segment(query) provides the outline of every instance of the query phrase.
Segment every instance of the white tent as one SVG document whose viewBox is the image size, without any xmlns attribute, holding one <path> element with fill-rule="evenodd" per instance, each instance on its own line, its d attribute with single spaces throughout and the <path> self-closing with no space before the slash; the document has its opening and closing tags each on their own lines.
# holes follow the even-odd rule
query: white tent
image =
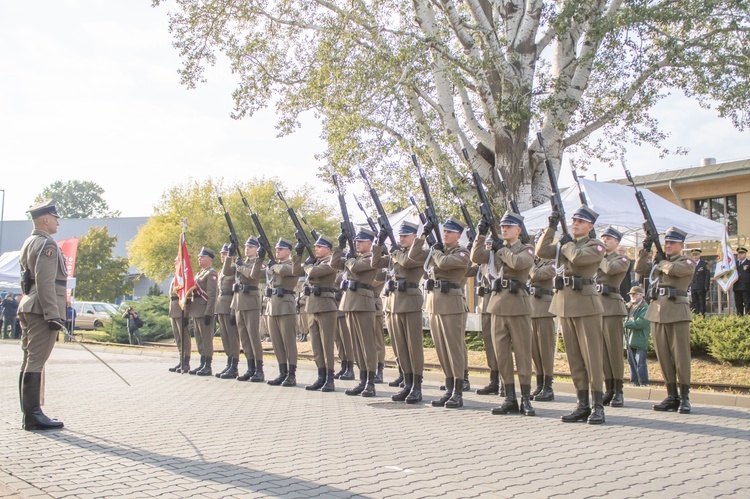
<svg viewBox="0 0 750 499">
<path fill-rule="evenodd" d="M 634 246 L 645 237 L 642 227 L 644 219 L 636 198 L 634 189 L 630 186 L 614 183 L 603 183 L 580 178 L 581 185 L 590 207 L 599 214 L 595 229 L 600 233 L 607 226 L 611 225 L 623 233 L 623 245 Z M 688 233 L 687 241 L 692 242 L 712 240 L 721 240 L 726 229 L 723 225 L 680 207 L 644 188 L 643 193 L 657 229 L 661 233 L 674 226 Z M 548 226 L 547 218 L 551 210 L 550 204 L 546 203 L 522 213 L 528 232 L 533 233 Z M 577 187 L 574 185 L 561 191 L 561 195 L 568 224 L 572 214 L 581 204 Z"/>
<path fill-rule="evenodd" d="M 20 291 L 20 270 L 19 261 L 20 251 L 9 251 L 0 255 L 0 289 L 18 292 Z"/>
</svg>

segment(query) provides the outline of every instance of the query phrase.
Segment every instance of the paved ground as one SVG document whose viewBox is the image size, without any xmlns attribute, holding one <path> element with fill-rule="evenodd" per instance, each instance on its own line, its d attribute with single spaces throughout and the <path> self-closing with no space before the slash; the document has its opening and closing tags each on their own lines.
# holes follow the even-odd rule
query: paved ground
<svg viewBox="0 0 750 499">
<path fill-rule="evenodd" d="M 536 403 L 537 417 L 493 416 L 488 410 L 499 402 L 498 397 L 467 396 L 467 406 L 459 410 L 433 409 L 428 402 L 437 395 L 438 374 L 427 375 L 425 403 L 413 407 L 389 401 L 394 389 L 379 384 L 377 398 L 346 397 L 342 390 L 355 382 L 339 382 L 336 394 L 304 391 L 304 384 L 315 379 L 313 364 L 302 364 L 298 377 L 302 386 L 285 388 L 169 373 L 166 368 L 175 363 L 175 354 L 135 355 L 131 350 L 97 347 L 95 351 L 130 381 L 130 388 L 79 346 L 59 344 L 48 364 L 45 412 L 66 422 L 65 430 L 50 432 L 22 432 L 17 393 L 20 347 L 16 341 L 0 343 L 0 496 L 17 497 L 477 497 L 687 497 L 750 497 L 750 408 L 693 404 L 694 415 L 651 412 L 652 402 L 628 398 L 626 408 L 606 410 L 606 425 L 564 424 L 558 420 L 574 406 L 572 395 L 559 391 L 555 403 Z M 276 367 L 267 359 L 267 374 Z"/>
</svg>

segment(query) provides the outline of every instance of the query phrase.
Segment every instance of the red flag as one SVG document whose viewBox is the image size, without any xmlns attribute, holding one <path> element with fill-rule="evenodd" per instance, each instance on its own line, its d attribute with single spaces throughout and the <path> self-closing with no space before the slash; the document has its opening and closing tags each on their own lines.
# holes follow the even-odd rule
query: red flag
<svg viewBox="0 0 750 499">
<path fill-rule="evenodd" d="M 68 272 L 68 277 L 74 277 L 74 273 L 76 260 L 77 250 L 79 239 L 77 238 L 71 238 L 57 242 L 63 254 Z"/>
<path fill-rule="evenodd" d="M 187 295 L 196 288 L 192 267 L 187 247 L 183 233 L 180 240 L 180 244 L 175 262 L 175 273 L 173 287 L 179 298 L 179 304 L 184 310 Z"/>
</svg>

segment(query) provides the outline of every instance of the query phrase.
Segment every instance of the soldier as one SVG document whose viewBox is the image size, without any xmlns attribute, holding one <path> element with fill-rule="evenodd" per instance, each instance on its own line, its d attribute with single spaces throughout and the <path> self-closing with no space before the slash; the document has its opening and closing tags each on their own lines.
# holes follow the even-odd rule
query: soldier
<svg viewBox="0 0 750 499">
<path fill-rule="evenodd" d="M 707 263 L 701 259 L 702 250 L 699 248 L 694 248 L 691 251 L 692 260 L 696 262 L 695 272 L 690 285 L 690 307 L 693 312 L 699 314 L 704 315 L 706 311 L 706 296 L 710 286 L 710 273 Z"/>
<path fill-rule="evenodd" d="M 497 360 L 492 339 L 491 314 L 488 309 L 492 290 L 493 273 L 496 271 L 488 263 L 479 265 L 475 265 L 475 281 L 477 285 L 475 290 L 475 294 L 478 298 L 478 307 L 481 317 L 481 331 L 487 363 L 490 370 L 490 381 L 488 385 L 475 391 L 479 395 L 497 395 L 506 396 L 503 388 L 502 393 Z M 492 238 L 485 236 L 485 251 L 491 251 L 492 247 Z"/>
<path fill-rule="evenodd" d="M 318 378 L 313 384 L 306 386 L 306 390 L 320 390 L 324 392 L 332 392 L 336 389 L 334 383 L 335 367 L 334 348 L 338 310 L 335 295 L 338 289 L 334 287 L 337 274 L 336 270 L 331 267 L 331 261 L 334 242 L 321 234 L 315 244 L 315 259 L 309 258 L 305 263 L 304 269 L 307 277 L 303 292 L 307 296 L 306 310 L 309 320 L 309 327 L 311 343 L 315 362 L 318 369 Z M 337 247 L 336 252 L 341 251 Z"/>
<path fill-rule="evenodd" d="M 374 397 L 376 393 L 374 385 L 377 365 L 377 353 L 375 339 L 375 300 L 373 284 L 376 272 L 371 265 L 371 248 L 376 234 L 368 229 L 361 229 L 354 238 L 356 255 L 336 254 L 332 260 L 331 266 L 338 269 L 346 269 L 348 277 L 340 307 L 346 314 L 346 321 L 353 340 L 354 354 L 360 373 L 360 384 L 354 388 L 344 391 L 348 395 L 361 395 L 365 397 Z M 338 238 L 339 248 L 343 250 L 346 243 L 346 236 L 342 234 Z"/>
<path fill-rule="evenodd" d="M 597 274 L 597 286 L 604 311 L 602 315 L 603 355 L 603 362 L 605 386 L 606 390 L 603 399 L 604 405 L 610 405 L 615 408 L 624 406 L 623 389 L 624 372 L 623 347 L 623 337 L 624 333 L 623 318 L 627 316 L 627 312 L 624 301 L 620 293 L 620 285 L 627 275 L 630 264 L 628 257 L 617 254 L 617 248 L 622 238 L 622 234 L 609 225 L 602 234 L 601 239 L 604 244 L 605 255 L 600 264 Z"/>
<path fill-rule="evenodd" d="M 737 252 L 737 263 L 738 279 L 734 284 L 732 288 L 734 292 L 737 315 L 742 316 L 750 312 L 750 263 L 747 259 L 747 249 L 743 247 L 738 247 Z"/>
<path fill-rule="evenodd" d="M 204 246 L 200 251 L 198 261 L 201 269 L 195 276 L 196 288 L 192 290 L 188 316 L 192 318 L 194 333 L 201 359 L 200 365 L 195 369 L 188 371 L 190 375 L 210 376 L 212 372 L 213 338 L 215 331 L 215 308 L 218 291 L 218 274 L 212 267 L 212 263 L 215 256 L 214 252 Z"/>
<path fill-rule="evenodd" d="M 636 270 L 638 274 L 650 276 L 652 300 L 644 318 L 652 322 L 651 330 L 655 348 L 666 386 L 668 396 L 659 404 L 652 406 L 655 411 L 677 411 L 683 415 L 691 412 L 689 395 L 691 368 L 690 347 L 690 323 L 692 318 L 687 295 L 687 290 L 694 274 L 695 262 L 688 257 L 681 254 L 687 234 L 678 228 L 672 227 L 666 231 L 664 238 L 664 254 L 657 253 L 650 265 L 649 258 L 653 242 L 650 236 L 646 238 L 636 261 Z M 678 382 L 680 389 L 679 395 L 677 390 Z"/>
<path fill-rule="evenodd" d="M 179 354 L 180 360 L 176 366 L 168 369 L 170 372 L 187 373 L 190 369 L 189 365 L 191 352 L 191 345 L 190 334 L 188 328 L 188 314 L 182 307 L 179 301 L 179 297 L 174 289 L 174 280 L 170 285 L 170 301 L 168 315 L 170 317 L 172 328 Z"/>
<path fill-rule="evenodd" d="M 587 421 L 591 424 L 601 424 L 605 422 L 602 387 L 603 383 L 601 315 L 603 311 L 601 300 L 596 290 L 594 276 L 604 255 L 604 247 L 602 241 L 588 237 L 599 214 L 582 204 L 572 216 L 571 229 L 572 234 L 563 234 L 557 243 L 553 242 L 557 226 L 561 219 L 561 214 L 553 210 L 549 217 L 549 225 L 537 245 L 536 252 L 539 257 L 545 259 L 554 259 L 559 249 L 558 271 L 562 271 L 564 275 L 555 277 L 555 294 L 551 302 L 550 311 L 558 317 L 561 326 L 572 377 L 577 391 L 578 405 L 572 413 L 561 417 L 563 422 Z M 593 412 L 589 402 L 589 386 L 593 402 Z"/>
<path fill-rule="evenodd" d="M 296 324 L 298 335 L 297 333 L 298 342 L 302 343 L 307 342 L 310 323 L 311 319 L 306 311 L 306 307 L 308 296 L 303 293 L 306 280 L 304 277 L 300 277 L 297 284 L 294 289 L 297 296 L 296 308 L 297 312 L 297 320 Z"/>
<path fill-rule="evenodd" d="M 245 373 L 237 377 L 238 381 L 265 382 L 263 364 L 263 352 L 260 331 L 261 305 L 260 282 L 262 273 L 266 268 L 264 262 L 266 253 L 256 238 L 250 236 L 244 244 L 245 260 L 237 259 L 236 266 L 236 280 L 233 288 L 235 292 L 232 303 L 232 308 L 235 312 L 242 349 L 246 358 L 248 368 Z"/>
<path fill-rule="evenodd" d="M 543 259 L 536 257 L 534 265 L 530 271 L 530 283 L 529 290 L 531 305 L 532 343 L 532 359 L 537 376 L 537 386 L 532 395 L 533 401 L 554 401 L 554 392 L 552 388 L 555 354 L 557 349 L 554 319 L 554 314 L 549 311 L 553 295 L 552 283 L 556 273 L 553 260 Z"/>
<path fill-rule="evenodd" d="M 377 355 L 377 367 L 374 384 L 383 384 L 383 372 L 386 349 L 384 332 L 385 330 L 385 312 L 381 295 L 383 291 L 387 277 L 385 270 L 381 269 L 376 273 L 373 283 L 375 299 L 375 308 L 376 306 L 375 319 L 376 323 L 375 328 L 375 340 Z"/>
<path fill-rule="evenodd" d="M 336 276 L 334 286 L 337 290 L 335 297 L 338 309 L 337 313 L 335 342 L 341 364 L 341 370 L 334 375 L 334 379 L 350 380 L 354 380 L 354 350 L 352 337 L 346 323 L 346 313 L 340 309 L 340 303 L 343 296 L 342 285 L 345 272 L 339 271 Z"/>
<path fill-rule="evenodd" d="M 240 347 L 239 336 L 235 313 L 232 307 L 236 269 L 235 258 L 237 248 L 225 243 L 220 252 L 222 267 L 219 277 L 219 289 L 215 312 L 218 319 L 222 344 L 227 357 L 227 364 L 225 368 L 214 376 L 221 379 L 236 379 L 238 375 L 238 368 Z"/>
<path fill-rule="evenodd" d="M 467 274 L 470 267 L 469 251 L 458 242 L 465 227 L 464 223 L 451 216 L 443 225 L 442 235 L 443 243 L 434 245 L 427 257 L 429 278 L 425 282 L 426 294 L 425 309 L 429 314 L 431 332 L 441 366 L 445 374 L 445 393 L 440 399 L 432 401 L 433 407 L 459 408 L 463 406 L 463 393 L 465 373 L 467 369 L 466 358 L 465 328 L 468 311 L 464 290 Z M 429 223 L 424 226 L 422 234 L 413 244 L 409 252 L 409 257 L 420 258 L 426 236 L 434 229 Z"/>
<path fill-rule="evenodd" d="M 28 210 L 34 227 L 30 235 L 23 244 L 19 257 L 23 297 L 20 302 L 18 318 L 21 326 L 21 343 L 23 354 L 19 380 L 19 392 L 22 411 L 22 428 L 29 431 L 63 428 L 63 423 L 44 414 L 41 407 L 43 398 L 42 372 L 56 342 L 59 332 L 63 330 L 66 313 L 66 289 L 68 273 L 64 256 L 52 237 L 57 231 L 59 215 L 52 201 L 44 201 L 35 205 Z"/>
<path fill-rule="evenodd" d="M 285 387 L 296 386 L 297 349 L 296 342 L 296 305 L 295 294 L 293 290 L 303 272 L 301 255 L 305 248 L 299 242 L 295 247 L 295 258 L 291 259 L 292 244 L 288 239 L 280 238 L 275 247 L 276 260 L 269 262 L 267 274 L 268 284 L 266 295 L 269 299 L 266 312 L 273 349 L 279 365 L 279 376 L 267 382 L 271 386 L 281 385 Z"/>
<path fill-rule="evenodd" d="M 390 254 L 384 255 L 384 244 L 388 234 L 382 228 L 378 236 L 378 243 L 373 249 L 372 266 L 378 268 L 389 268 L 389 276 L 385 308 L 389 311 L 388 328 L 404 379 L 404 388 L 390 398 L 394 401 L 404 401 L 409 404 L 419 403 L 422 399 L 421 387 L 423 378 L 424 356 L 422 337 L 422 312 L 423 296 L 418 284 L 424 272 L 423 267 L 427 254 L 422 247 L 412 248 L 417 238 L 418 225 L 405 220 L 399 228 L 399 247 L 391 249 Z"/>
<path fill-rule="evenodd" d="M 492 290 L 488 310 L 491 314 L 492 337 L 499 372 L 506 394 L 502 406 L 492 409 L 492 413 L 500 415 L 520 412 L 528 416 L 535 416 L 535 411 L 530 402 L 531 398 L 531 306 L 526 286 L 530 270 L 534 263 L 534 251 L 531 245 L 522 243 L 519 238 L 523 228 L 523 218 L 520 214 L 507 212 L 500 221 L 502 238 L 493 242 L 491 250 L 486 250 L 483 243 L 490 225 L 484 217 L 478 225 L 478 235 L 471 253 L 471 260 L 476 264 L 494 263 L 498 277 L 492 282 Z M 511 352 L 515 353 L 515 360 L 521 392 L 520 408 L 515 390 L 513 357 Z M 495 258 L 491 263 L 490 254 Z"/>
</svg>

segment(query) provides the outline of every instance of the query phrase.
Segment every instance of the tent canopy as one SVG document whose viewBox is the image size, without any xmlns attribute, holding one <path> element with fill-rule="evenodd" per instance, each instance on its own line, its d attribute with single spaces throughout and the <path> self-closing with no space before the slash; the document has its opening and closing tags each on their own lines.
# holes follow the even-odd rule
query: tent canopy
<svg viewBox="0 0 750 499">
<path fill-rule="evenodd" d="M 632 187 L 615 183 L 605 183 L 584 179 L 579 179 L 589 206 L 600 215 L 595 226 L 597 233 L 601 233 L 604 228 L 611 225 L 624 234 L 622 244 L 628 246 L 636 246 L 645 236 L 642 226 L 644 219 Z M 721 240 L 726 230 L 723 225 L 680 207 L 646 189 L 641 189 L 657 229 L 661 233 L 674 226 L 688 233 L 687 241 L 692 242 L 712 240 Z M 543 229 L 548 225 L 547 218 L 551 211 L 551 204 L 547 203 L 521 213 L 525 218 L 525 225 L 530 233 Z M 572 214 L 581 204 L 577 187 L 573 185 L 561 191 L 561 195 L 568 225 Z"/>
</svg>

